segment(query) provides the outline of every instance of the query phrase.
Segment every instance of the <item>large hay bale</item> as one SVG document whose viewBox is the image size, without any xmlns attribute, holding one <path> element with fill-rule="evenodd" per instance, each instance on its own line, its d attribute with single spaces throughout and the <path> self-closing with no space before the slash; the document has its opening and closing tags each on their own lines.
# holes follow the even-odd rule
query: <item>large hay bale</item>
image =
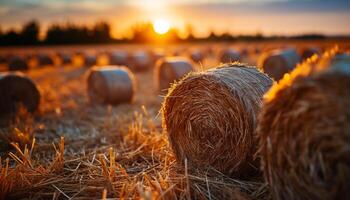
<svg viewBox="0 0 350 200">
<path fill-rule="evenodd" d="M 180 79 L 184 76 L 190 72 L 194 70 L 194 68 L 190 61 L 185 58 L 181 57 L 168 57 L 164 59 L 159 61 L 156 65 L 154 72 L 155 85 L 157 86 L 158 90 L 162 90 L 167 89 L 169 88 L 171 83 Z"/>
<path fill-rule="evenodd" d="M 260 155 L 262 163 L 262 168 L 266 180 L 270 185 L 274 199 L 348 199 L 350 195 L 350 81 L 350 61 L 339 64 L 328 64 L 329 56 L 325 54 L 323 58 L 319 60 L 307 61 L 294 70 L 290 75 L 285 77 L 267 93 L 261 113 L 257 132 L 260 139 Z"/>
<path fill-rule="evenodd" d="M 255 68 L 237 64 L 228 64 L 221 67 L 202 72 L 191 73 L 180 81 L 178 84 L 173 85 L 165 99 L 162 109 L 163 121 L 163 128 L 167 132 L 171 146 L 179 162 L 183 163 L 186 158 L 190 167 L 196 168 L 204 170 L 209 168 L 213 168 L 225 174 L 232 176 L 246 176 L 256 170 L 256 162 L 252 159 L 256 149 L 255 130 L 257 122 L 257 117 L 262 101 L 263 94 L 270 88 L 272 81 L 268 76 L 262 73 Z"/>
<path fill-rule="evenodd" d="M 293 70 L 299 62 L 300 58 L 296 50 L 294 49 L 288 49 L 284 50 L 276 50 L 262 55 L 259 62 L 259 67 L 261 67 L 264 71 L 266 73 L 277 81 L 281 79 L 284 75 L 284 74 L 289 72 Z"/>
<path fill-rule="evenodd" d="M 112 65 L 128 65 L 128 53 L 124 51 L 114 51 L 109 54 L 109 64 Z"/>
<path fill-rule="evenodd" d="M 27 71 L 29 68 L 27 61 L 23 58 L 16 56 L 12 57 L 11 57 L 8 64 L 8 70 L 11 71 Z"/>
<path fill-rule="evenodd" d="M 129 62 L 130 63 L 128 67 L 135 71 L 143 71 L 148 70 L 151 66 L 151 59 L 147 52 L 145 51 L 137 51 L 132 54 L 131 54 Z"/>
<path fill-rule="evenodd" d="M 34 112 L 38 107 L 40 100 L 40 94 L 35 84 L 30 78 L 26 77 L 23 73 L 17 72 L 13 72 L 9 73 L 0 73 L 0 118 L 7 117 L 10 115 L 16 114 L 20 106 L 22 106 L 29 112 Z"/>
<path fill-rule="evenodd" d="M 95 103 L 116 104 L 128 102 L 132 102 L 135 91 L 135 84 L 136 84 L 134 76 L 132 72 L 125 67 L 115 66 L 106 66 L 102 67 L 94 67 L 90 70 L 87 82 L 88 84 L 88 94 L 91 102 Z"/>
<path fill-rule="evenodd" d="M 220 52 L 219 55 L 219 59 L 221 63 L 227 63 L 236 62 L 240 60 L 240 53 L 237 51 L 233 49 L 228 48 L 230 49 L 225 49 Z"/>
<path fill-rule="evenodd" d="M 46 54 L 39 54 L 37 58 L 38 65 L 41 66 L 50 66 L 54 65 L 54 62 L 51 56 Z"/>
</svg>

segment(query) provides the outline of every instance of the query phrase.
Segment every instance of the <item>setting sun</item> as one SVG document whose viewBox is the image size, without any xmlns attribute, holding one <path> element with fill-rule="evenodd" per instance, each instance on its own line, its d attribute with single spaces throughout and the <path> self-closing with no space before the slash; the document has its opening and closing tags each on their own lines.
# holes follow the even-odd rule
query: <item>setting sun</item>
<svg viewBox="0 0 350 200">
<path fill-rule="evenodd" d="M 154 21 L 153 24 L 154 31 L 159 34 L 164 34 L 168 32 L 170 27 L 169 22 L 163 19 L 158 19 Z"/>
</svg>

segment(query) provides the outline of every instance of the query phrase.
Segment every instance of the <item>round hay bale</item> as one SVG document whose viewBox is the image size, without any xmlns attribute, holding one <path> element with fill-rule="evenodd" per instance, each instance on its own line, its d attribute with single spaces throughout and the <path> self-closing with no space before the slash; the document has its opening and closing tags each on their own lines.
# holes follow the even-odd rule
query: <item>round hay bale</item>
<svg viewBox="0 0 350 200">
<path fill-rule="evenodd" d="M 205 170 L 206 169 L 213 168 L 227 175 L 239 177 L 248 176 L 256 172 L 256 166 L 257 162 L 252 159 L 256 149 L 255 130 L 257 122 L 257 117 L 262 101 L 263 94 L 270 88 L 272 81 L 268 76 L 262 73 L 255 68 L 236 64 L 226 64 L 221 67 L 202 72 L 192 73 L 181 80 L 178 84 L 174 84 L 166 97 L 162 108 L 163 126 L 169 137 L 170 143 L 178 161 L 183 164 L 186 158 L 189 167 Z"/>
<path fill-rule="evenodd" d="M 295 49 L 287 49 L 285 50 L 276 50 L 271 52 L 267 54 L 262 55 L 262 58 L 260 58 L 260 66 L 264 71 L 266 73 L 275 80 L 277 81 L 281 79 L 284 75 L 284 74 L 289 72 L 293 70 L 296 66 L 300 60 L 300 58 Z"/>
<path fill-rule="evenodd" d="M 151 65 L 151 61 L 150 57 L 146 51 L 138 51 L 134 53 L 132 53 L 130 59 L 130 66 L 127 67 L 130 67 L 132 70 L 137 71 L 144 71 L 149 69 Z"/>
<path fill-rule="evenodd" d="M 203 53 L 199 50 L 194 50 L 190 52 L 190 57 L 193 62 L 198 63 L 202 62 L 204 58 L 204 57 Z"/>
<path fill-rule="evenodd" d="M 39 66 L 50 66 L 54 65 L 54 62 L 52 58 L 51 57 L 51 56 L 44 54 L 39 54 L 37 58 L 37 59 Z"/>
<path fill-rule="evenodd" d="M 28 64 L 25 59 L 17 56 L 13 56 L 15 57 L 11 57 L 8 64 L 8 70 L 11 71 L 27 71 L 29 68 Z"/>
<path fill-rule="evenodd" d="M 112 65 L 126 65 L 127 67 L 128 63 L 128 53 L 124 51 L 114 51 L 109 54 L 109 64 Z"/>
<path fill-rule="evenodd" d="M 93 55 L 84 55 L 84 64 L 86 67 L 90 67 L 96 65 L 97 63 L 97 56 Z"/>
<path fill-rule="evenodd" d="M 236 62 L 240 60 L 240 56 L 239 52 L 233 49 L 226 49 L 222 50 L 219 54 L 219 59 L 221 63 L 229 63 Z"/>
<path fill-rule="evenodd" d="M 181 57 L 168 57 L 164 59 L 159 61 L 156 65 L 156 66 L 154 70 L 155 84 L 160 91 L 169 88 L 171 83 L 180 79 L 187 74 L 192 71 L 194 71 L 194 68 L 190 61 L 185 58 Z"/>
<path fill-rule="evenodd" d="M 165 54 L 164 50 L 160 49 L 156 49 L 152 51 L 151 50 L 150 54 L 152 62 L 152 64 L 156 64 L 157 62 L 158 61 L 164 58 L 166 54 Z"/>
<path fill-rule="evenodd" d="M 266 94 L 263 108 L 259 117 L 259 123 L 257 131 L 260 142 L 260 149 L 259 153 L 265 178 L 271 188 L 273 199 L 347 199 L 350 195 L 350 86 L 350 62 L 340 64 L 324 66 L 324 62 L 308 61 L 295 69 L 290 75 L 285 77 Z"/>
<path fill-rule="evenodd" d="M 11 115 L 16 114 L 20 106 L 22 106 L 29 112 L 34 112 L 38 107 L 40 100 L 40 94 L 35 84 L 30 78 L 26 77 L 23 73 L 17 72 L 12 72 L 8 73 L 0 73 L 0 118 L 7 117 Z"/>
<path fill-rule="evenodd" d="M 71 64 L 72 62 L 72 56 L 70 54 L 66 53 L 58 53 L 57 56 L 59 57 L 61 64 L 66 65 Z"/>
<path fill-rule="evenodd" d="M 114 104 L 114 105 L 127 102 L 132 102 L 135 91 L 135 87 L 136 83 L 133 73 L 125 67 L 117 66 L 106 66 L 102 67 L 94 67 L 89 71 L 88 80 L 87 78 L 88 86 L 88 94 L 91 102 L 95 103 L 110 104 Z"/>
<path fill-rule="evenodd" d="M 303 48 L 301 51 L 301 59 L 304 60 L 305 60 L 311 57 L 316 54 L 316 55 L 320 55 L 321 54 L 321 50 L 319 48 L 315 47 L 306 47 L 308 48 Z"/>
</svg>

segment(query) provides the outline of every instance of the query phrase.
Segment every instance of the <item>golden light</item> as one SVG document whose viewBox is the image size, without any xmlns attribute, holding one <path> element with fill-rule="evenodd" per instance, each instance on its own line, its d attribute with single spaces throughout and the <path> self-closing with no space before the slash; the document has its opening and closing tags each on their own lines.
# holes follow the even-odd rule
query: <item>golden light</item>
<svg viewBox="0 0 350 200">
<path fill-rule="evenodd" d="M 156 33 L 160 34 L 164 34 L 168 32 L 170 28 L 170 26 L 169 22 L 163 19 L 158 19 L 153 22 L 153 28 Z"/>
</svg>

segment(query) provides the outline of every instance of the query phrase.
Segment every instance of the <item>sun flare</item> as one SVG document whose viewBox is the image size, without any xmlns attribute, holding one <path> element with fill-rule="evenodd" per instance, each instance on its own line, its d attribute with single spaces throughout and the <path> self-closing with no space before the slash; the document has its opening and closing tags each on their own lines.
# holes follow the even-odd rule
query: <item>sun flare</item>
<svg viewBox="0 0 350 200">
<path fill-rule="evenodd" d="M 168 32 L 170 28 L 170 26 L 169 22 L 163 19 L 158 19 L 154 21 L 153 24 L 154 31 L 159 34 L 164 34 Z"/>
</svg>

